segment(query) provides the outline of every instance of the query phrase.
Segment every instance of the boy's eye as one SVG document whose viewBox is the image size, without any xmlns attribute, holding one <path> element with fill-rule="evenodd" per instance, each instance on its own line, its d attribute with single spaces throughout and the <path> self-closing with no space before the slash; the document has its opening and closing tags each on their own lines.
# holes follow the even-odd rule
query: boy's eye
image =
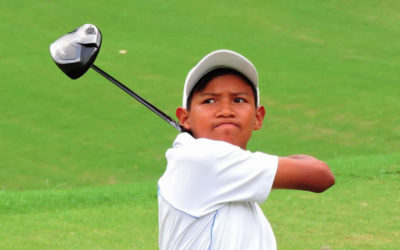
<svg viewBox="0 0 400 250">
<path fill-rule="evenodd" d="M 215 103 L 215 100 L 213 99 L 207 99 L 203 101 L 203 103 L 208 104 L 209 104 Z"/>
<path fill-rule="evenodd" d="M 242 103 L 246 102 L 244 98 L 235 98 L 234 101 L 236 103 Z"/>
</svg>

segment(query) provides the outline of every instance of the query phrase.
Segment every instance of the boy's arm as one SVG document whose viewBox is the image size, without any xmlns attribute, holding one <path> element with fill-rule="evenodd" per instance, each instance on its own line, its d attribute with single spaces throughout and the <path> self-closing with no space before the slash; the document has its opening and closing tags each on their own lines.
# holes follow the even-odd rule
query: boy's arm
<svg viewBox="0 0 400 250">
<path fill-rule="evenodd" d="M 294 156 L 283 157 L 279 157 L 278 167 L 273 186 L 273 188 L 280 189 L 290 189 L 303 190 L 315 192 L 323 192 L 335 183 L 335 179 L 328 165 L 325 163 L 313 157 L 305 155 L 292 155 Z"/>
</svg>

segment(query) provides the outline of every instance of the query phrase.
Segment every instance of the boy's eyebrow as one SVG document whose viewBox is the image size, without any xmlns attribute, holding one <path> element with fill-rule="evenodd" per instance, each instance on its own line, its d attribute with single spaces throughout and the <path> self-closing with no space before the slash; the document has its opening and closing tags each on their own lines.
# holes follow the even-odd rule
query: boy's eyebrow
<svg viewBox="0 0 400 250">
<path fill-rule="evenodd" d="M 238 92 L 234 93 L 231 94 L 235 95 L 252 95 L 252 93 L 246 92 Z"/>
<path fill-rule="evenodd" d="M 217 96 L 222 94 L 210 92 L 202 92 L 204 93 L 199 93 L 199 96 Z M 247 95 L 252 95 L 251 93 L 245 92 L 232 92 L 234 93 L 230 93 L 230 95 L 235 95 L 233 96 L 240 95 L 244 95 L 249 96 Z"/>
<path fill-rule="evenodd" d="M 201 98 L 208 97 L 217 97 L 221 95 L 216 93 L 211 93 L 207 92 L 205 93 L 199 93 L 199 95 L 197 95 Z"/>
</svg>

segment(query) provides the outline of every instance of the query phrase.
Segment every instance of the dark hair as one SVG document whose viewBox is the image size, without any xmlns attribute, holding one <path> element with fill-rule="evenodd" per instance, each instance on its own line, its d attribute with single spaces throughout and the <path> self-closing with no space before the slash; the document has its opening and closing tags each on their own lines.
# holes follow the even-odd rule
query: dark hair
<svg viewBox="0 0 400 250">
<path fill-rule="evenodd" d="M 234 69 L 230 68 L 218 68 L 209 72 L 200 78 L 200 79 L 195 85 L 191 91 L 188 97 L 187 102 L 187 110 L 190 110 L 191 105 L 191 101 L 193 97 L 194 94 L 199 92 L 205 89 L 208 84 L 213 78 L 224 75 L 231 74 L 236 75 L 243 79 L 247 85 L 249 85 L 252 89 L 256 107 L 257 107 L 257 93 L 255 88 L 253 84 L 245 75 L 238 71 Z"/>
</svg>

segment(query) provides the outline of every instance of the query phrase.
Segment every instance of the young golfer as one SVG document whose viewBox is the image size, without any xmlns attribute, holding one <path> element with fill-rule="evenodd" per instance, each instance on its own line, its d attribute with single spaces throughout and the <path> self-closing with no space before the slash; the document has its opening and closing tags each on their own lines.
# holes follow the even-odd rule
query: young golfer
<svg viewBox="0 0 400 250">
<path fill-rule="evenodd" d="M 240 54 L 227 50 L 218 50 L 207 55 L 190 71 L 186 79 L 183 96 L 183 106 L 177 109 L 176 114 L 180 122 L 190 133 L 180 133 L 166 154 L 168 164 L 165 172 L 158 182 L 159 224 L 159 249 L 224 249 L 248 249 L 252 250 L 265 249 L 276 249 L 276 241 L 270 225 L 259 206 L 259 204 L 266 200 L 272 188 L 305 190 L 315 192 L 322 192 L 334 184 L 334 177 L 328 166 L 323 162 L 307 155 L 299 155 L 280 157 L 259 152 L 252 152 L 245 150 L 253 130 L 261 129 L 266 110 L 259 102 L 258 74 L 253 64 Z"/>
</svg>

